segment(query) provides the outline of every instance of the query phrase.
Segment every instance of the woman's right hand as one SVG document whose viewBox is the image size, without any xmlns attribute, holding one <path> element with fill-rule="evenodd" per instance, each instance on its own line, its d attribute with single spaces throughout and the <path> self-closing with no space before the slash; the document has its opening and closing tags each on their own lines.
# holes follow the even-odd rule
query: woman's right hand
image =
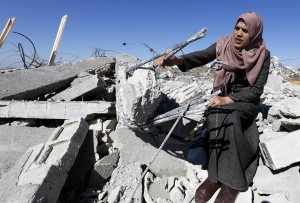
<svg viewBox="0 0 300 203">
<path fill-rule="evenodd" d="M 165 66 L 182 65 L 183 65 L 183 58 L 180 56 L 174 56 L 174 55 L 167 59 L 166 61 L 165 56 L 166 55 L 164 55 L 160 57 L 155 60 L 155 66 L 157 66 L 161 68 L 164 68 Z"/>
</svg>

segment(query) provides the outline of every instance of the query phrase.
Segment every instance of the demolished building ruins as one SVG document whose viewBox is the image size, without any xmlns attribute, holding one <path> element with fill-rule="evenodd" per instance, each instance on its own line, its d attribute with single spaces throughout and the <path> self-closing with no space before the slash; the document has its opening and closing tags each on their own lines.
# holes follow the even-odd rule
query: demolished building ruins
<svg viewBox="0 0 300 203">
<path fill-rule="evenodd" d="M 115 57 L 94 57 L 74 64 L 57 66 L 46 66 L 34 69 L 26 69 L 11 71 L 4 71 L 0 76 L 0 202 L 100 202 L 116 203 L 120 202 L 173 203 L 185 203 L 194 202 L 193 198 L 196 189 L 207 176 L 207 171 L 200 166 L 187 162 L 186 156 L 190 141 L 185 139 L 200 120 L 205 104 L 205 98 L 209 97 L 213 78 L 204 76 L 209 67 L 201 67 L 181 75 L 177 67 L 168 67 L 164 69 L 154 69 L 149 63 L 127 75 L 126 69 L 141 62 L 136 57 L 126 54 L 120 54 Z M 252 185 L 247 191 L 238 195 L 237 203 L 277 202 L 284 203 L 300 202 L 300 179 L 299 168 L 300 159 L 297 155 L 300 149 L 300 86 L 291 81 L 292 76 L 273 61 L 268 81 L 261 99 L 260 112 L 256 119 L 260 134 L 260 163 Z M 179 113 L 166 114 L 177 109 L 182 112 L 184 105 L 197 95 L 202 99 L 191 113 L 183 116 Z M 157 151 L 171 129 L 172 134 L 164 145 L 161 151 Z M 178 117 L 181 118 L 175 129 L 171 128 Z"/>
</svg>

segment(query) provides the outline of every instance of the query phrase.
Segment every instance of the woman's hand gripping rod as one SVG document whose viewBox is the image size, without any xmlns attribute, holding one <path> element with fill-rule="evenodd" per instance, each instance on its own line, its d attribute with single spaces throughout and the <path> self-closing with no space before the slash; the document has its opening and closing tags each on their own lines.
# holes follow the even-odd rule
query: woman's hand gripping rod
<svg viewBox="0 0 300 203">
<path fill-rule="evenodd" d="M 165 51 L 151 58 L 150 59 L 135 65 L 127 68 L 125 71 L 126 74 L 128 74 L 132 71 L 139 68 L 143 65 L 156 59 L 164 55 L 166 55 L 165 59 L 167 59 L 174 55 L 175 54 L 186 46 L 192 42 L 193 42 L 199 39 L 204 37 L 207 30 L 207 28 L 203 28 L 198 32 L 187 40 L 177 45 L 176 45 L 170 49 L 168 49 Z"/>
</svg>

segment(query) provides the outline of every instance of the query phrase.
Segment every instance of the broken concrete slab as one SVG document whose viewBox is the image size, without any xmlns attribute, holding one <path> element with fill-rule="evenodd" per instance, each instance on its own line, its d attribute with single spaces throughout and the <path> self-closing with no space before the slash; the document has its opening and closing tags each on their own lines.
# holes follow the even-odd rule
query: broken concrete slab
<svg viewBox="0 0 300 203">
<path fill-rule="evenodd" d="M 89 186 L 93 188 L 100 188 L 111 175 L 112 175 L 113 171 L 117 166 L 117 165 L 119 158 L 119 152 L 117 151 L 114 152 L 104 157 L 95 163 L 94 168 L 91 173 L 91 177 L 89 182 Z"/>
<path fill-rule="evenodd" d="M 0 181 L 0 185 L 2 193 L 0 195 L 0 202 L 56 202 L 65 181 L 68 175 L 68 172 L 73 164 L 75 159 L 88 131 L 88 123 L 80 118 L 78 119 L 68 120 L 60 127 L 55 130 L 46 143 L 35 146 L 27 150 L 20 160 Z M 41 163 L 37 161 L 41 159 Z"/>
<path fill-rule="evenodd" d="M 99 101 L 83 102 L 78 101 L 64 102 L 58 102 L 36 101 L 17 101 L 11 100 L 13 101 L 0 101 L 0 118 L 25 118 L 48 119 L 69 119 L 79 117 L 85 118 L 90 115 L 98 114 L 109 115 L 114 115 L 115 113 L 114 103 L 110 102 Z"/>
<path fill-rule="evenodd" d="M 88 72 L 82 72 L 77 75 L 77 76 L 70 84 L 71 88 L 73 86 L 75 86 L 79 84 L 84 81 L 85 81 L 95 75 Z"/>
<path fill-rule="evenodd" d="M 278 120 L 280 123 L 281 130 L 283 128 L 291 132 L 291 131 L 295 131 L 299 129 L 300 129 L 300 118 L 294 119 L 289 119 L 283 118 Z"/>
<path fill-rule="evenodd" d="M 296 84 L 291 83 L 293 82 L 288 82 L 286 83 L 285 83 L 281 86 L 283 86 L 283 90 L 284 94 L 285 94 L 289 97 L 298 97 L 296 98 L 300 99 L 300 86 Z"/>
<path fill-rule="evenodd" d="M 263 158 L 267 166 L 274 170 L 277 170 L 292 165 L 292 164 L 300 161 L 300 157 L 295 155 L 300 154 L 300 130 L 296 130 L 285 135 L 260 143 L 259 146 L 262 153 Z"/>
<path fill-rule="evenodd" d="M 118 118 L 119 123 L 126 124 L 142 124 L 146 122 L 149 118 L 153 116 L 154 112 L 159 104 L 162 98 L 162 94 L 158 83 L 156 79 L 155 71 L 151 68 L 143 68 L 135 70 L 132 75 L 127 75 L 125 72 L 126 68 L 130 67 L 132 65 L 138 63 L 137 58 L 127 55 L 121 55 L 121 54 L 116 57 L 116 61 L 117 85 L 116 93 Z"/>
<path fill-rule="evenodd" d="M 281 100 L 279 104 L 278 103 L 279 110 L 281 114 L 282 115 L 288 118 L 300 118 L 300 100 L 298 98 L 294 97 L 288 97 L 290 98 L 285 98 Z"/>
<path fill-rule="evenodd" d="M 255 199 L 255 203 L 257 202 L 262 203 L 295 203 L 297 202 L 287 200 L 287 199 L 284 193 L 274 193 L 276 194 L 269 195 L 259 196 L 255 196 L 254 199 Z"/>
<path fill-rule="evenodd" d="M 96 91 L 101 89 L 101 87 L 105 86 L 105 82 L 104 81 L 100 76 L 96 75 L 92 75 L 92 76 L 86 78 L 86 80 L 82 81 L 79 83 L 70 87 L 55 95 L 48 100 L 53 101 L 70 101 L 75 99 L 79 97 L 89 93 L 93 91 Z"/>
<path fill-rule="evenodd" d="M 148 165 L 156 153 L 163 139 L 153 136 L 150 134 L 138 132 L 134 132 L 123 126 L 117 125 L 115 133 L 116 136 L 112 147 L 118 148 L 120 152 L 120 156 L 119 165 L 126 165 L 138 162 L 144 165 Z M 156 159 L 153 163 L 149 170 L 159 176 L 163 176 L 164 175 L 169 176 L 176 175 L 181 176 L 185 174 L 188 168 L 187 162 L 185 159 L 186 151 L 188 147 L 186 143 L 170 138 L 158 155 Z"/>
<path fill-rule="evenodd" d="M 286 200 L 281 202 L 300 202 L 300 187 L 299 183 L 300 181 L 299 166 L 292 167 L 288 170 L 282 171 L 280 173 L 276 173 L 263 165 L 258 167 L 256 174 L 253 181 L 253 187 L 256 188 L 255 192 L 257 197 L 257 201 L 266 199 L 266 196 L 278 194 L 282 194 Z"/>
<path fill-rule="evenodd" d="M 93 58 L 79 62 L 73 65 L 53 66 L 46 66 L 35 69 L 26 69 L 9 73 L 0 74 L 0 100 L 8 100 L 12 99 L 19 100 L 28 100 L 33 99 L 41 95 L 54 92 L 62 88 L 68 87 L 71 81 L 80 73 L 84 71 L 96 70 L 98 68 L 107 64 L 112 64 L 116 62 L 110 57 L 93 57 Z"/>
<path fill-rule="evenodd" d="M 31 154 L 32 150 L 32 148 L 31 148 L 25 152 L 11 169 L 11 170 L 4 175 L 0 180 L 0 201 L 4 203 L 14 202 L 19 203 L 25 202 L 23 201 L 25 200 L 29 200 L 35 197 L 31 194 L 35 194 L 33 193 L 38 190 L 39 185 L 35 185 L 17 186 L 17 185 L 19 177 L 25 162 L 26 163 Z M 43 200 L 43 198 L 40 199 Z M 29 202 L 31 201 L 26 201 Z"/>
<path fill-rule="evenodd" d="M 43 128 L 29 127 L 9 126 L 5 126 L 1 125 L 0 128 L 0 180 L 2 175 L 10 170 L 16 162 L 26 151 L 29 148 L 46 141 L 53 131 L 53 128 Z"/>
</svg>

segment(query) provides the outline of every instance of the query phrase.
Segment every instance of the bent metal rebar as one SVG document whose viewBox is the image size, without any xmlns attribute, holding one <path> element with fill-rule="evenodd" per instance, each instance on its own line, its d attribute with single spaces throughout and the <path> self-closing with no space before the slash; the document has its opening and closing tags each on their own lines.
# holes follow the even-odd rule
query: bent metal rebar
<svg viewBox="0 0 300 203">
<path fill-rule="evenodd" d="M 207 28 L 203 28 L 198 32 L 187 40 L 179 44 L 178 44 L 171 48 L 159 54 L 158 54 L 151 58 L 145 61 L 132 66 L 125 69 L 125 73 L 128 74 L 132 71 L 139 68 L 143 65 L 156 59 L 164 55 L 166 55 L 165 59 L 167 59 L 178 52 L 179 51 L 189 44 L 195 41 L 204 37 L 207 30 Z"/>
</svg>

